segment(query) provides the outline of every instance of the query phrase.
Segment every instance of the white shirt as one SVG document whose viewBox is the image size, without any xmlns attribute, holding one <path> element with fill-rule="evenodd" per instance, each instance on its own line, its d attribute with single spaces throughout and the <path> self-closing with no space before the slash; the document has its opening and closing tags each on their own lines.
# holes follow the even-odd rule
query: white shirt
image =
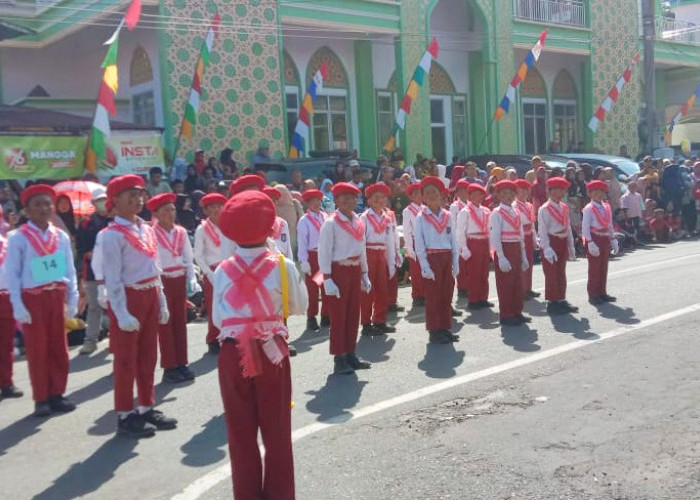
<svg viewBox="0 0 700 500">
<path fill-rule="evenodd" d="M 365 243 L 368 248 L 377 248 L 380 246 L 384 246 L 386 260 L 389 266 L 393 265 L 396 261 L 396 232 L 394 220 L 388 211 L 384 214 L 378 215 L 374 210 L 370 208 L 359 217 L 365 223 Z M 376 229 L 372 224 L 370 218 L 380 225 L 384 222 L 383 217 L 387 217 L 386 226 L 383 231 L 378 233 Z"/>
<path fill-rule="evenodd" d="M 477 206 L 469 202 L 459 213 L 457 219 L 457 227 L 455 233 L 455 237 L 458 251 L 461 255 L 462 250 L 467 246 L 467 240 L 469 237 L 489 240 L 489 224 L 490 210 L 482 206 Z M 485 216 L 486 222 L 486 233 L 482 228 L 480 222 Z M 473 209 L 479 220 L 475 220 L 469 208 Z"/>
<path fill-rule="evenodd" d="M 448 210 L 441 209 L 439 214 L 435 214 L 426 206 L 416 218 L 414 230 L 415 252 L 421 267 L 430 268 L 429 263 L 427 258 L 428 250 L 450 250 L 452 254 L 454 266 L 458 266 L 458 253 L 453 237 L 454 223 Z M 448 218 L 446 228 L 440 233 L 428 219 L 427 213 L 437 218 L 438 223 L 444 224 L 446 216 Z"/>
<path fill-rule="evenodd" d="M 567 239 L 567 244 L 570 255 L 575 255 L 573 235 L 570 222 L 567 226 L 562 225 L 551 213 L 548 207 L 552 206 L 555 210 L 563 216 L 564 212 L 568 206 L 562 202 L 557 203 L 550 199 L 546 203 L 541 206 L 538 213 L 538 226 L 540 245 L 542 249 L 550 248 L 550 235 L 555 235 L 560 237 L 565 234 Z"/>
<path fill-rule="evenodd" d="M 582 216 L 582 235 L 586 241 L 592 241 L 592 237 L 591 232 L 602 233 L 607 233 L 610 238 L 614 238 L 614 234 L 612 218 L 608 219 L 607 227 L 601 227 L 597 219 L 592 212 L 594 210 L 598 210 L 601 215 L 606 213 L 604 205 L 599 202 L 592 201 L 583 209 Z M 610 207 L 609 211 L 613 211 Z"/>
<path fill-rule="evenodd" d="M 158 240 L 158 254 L 163 276 L 170 277 L 178 277 L 184 274 L 189 281 L 195 278 L 193 251 L 187 232 L 182 226 L 176 225 L 169 231 L 164 230 L 166 234 L 164 235 L 171 246 L 175 244 L 176 233 L 182 242 L 182 247 L 173 249 L 178 255 L 174 256 L 172 252 Z"/>
<path fill-rule="evenodd" d="M 107 228 L 104 228 L 98 232 L 96 237 L 95 244 L 91 261 L 91 267 L 96 281 L 104 281 L 103 266 L 102 242 L 104 233 Z"/>
<path fill-rule="evenodd" d="M 305 215 L 301 217 L 297 225 L 297 231 L 298 259 L 300 263 L 308 262 L 308 251 L 317 251 L 319 242 L 320 229 L 326 218 L 322 212 L 315 213 L 308 210 Z M 317 229 L 312 219 L 318 223 L 319 229 Z"/>
<path fill-rule="evenodd" d="M 7 281 L 5 275 L 5 262 L 7 250 L 8 240 L 4 235 L 0 234 L 0 287 L 0 291 L 8 291 Z"/>
<path fill-rule="evenodd" d="M 10 294 L 11 303 L 16 310 L 22 309 L 22 301 L 21 294 L 23 289 L 29 289 L 49 284 L 54 281 L 38 281 L 34 279 L 31 269 L 31 259 L 41 257 L 22 232 L 18 229 L 9 233 L 7 253 L 4 268 L 5 282 Z M 46 231 L 41 231 L 31 220 L 28 225 L 39 232 L 45 242 L 50 232 L 57 234 L 57 244 L 56 253 L 62 252 L 65 259 L 66 271 L 64 276 L 58 282 L 66 285 L 66 300 L 69 310 L 77 310 L 78 298 L 78 293 L 72 248 L 69 236 L 50 223 Z"/>
<path fill-rule="evenodd" d="M 466 203 L 459 199 L 455 199 L 452 203 L 449 208 L 451 216 L 453 221 L 457 221 L 458 217 L 458 215 L 462 209 L 466 207 Z"/>
<path fill-rule="evenodd" d="M 332 262 L 341 261 L 354 257 L 360 257 L 361 268 L 363 273 L 367 273 L 367 269 L 366 251 L 364 238 L 357 240 L 342 228 L 334 219 L 337 217 L 342 221 L 348 223 L 352 222 L 352 226 L 355 227 L 361 223 L 359 217 L 353 213 L 350 219 L 344 215 L 340 211 L 336 211 L 332 216 L 327 219 L 321 229 L 319 237 L 319 263 L 320 271 L 325 275 L 330 276 L 331 272 Z"/>
<path fill-rule="evenodd" d="M 291 243 L 289 228 L 288 224 L 285 219 L 278 216 L 277 219 L 277 223 L 281 225 L 281 229 L 278 234 L 277 238 L 272 238 L 276 246 L 277 252 L 283 254 L 288 260 L 294 261 L 293 253 Z"/>
<path fill-rule="evenodd" d="M 414 231 L 416 218 L 422 209 L 422 206 L 412 202 L 410 205 L 403 210 L 403 228 L 404 242 L 407 256 L 411 258 L 415 259 L 415 254 Z"/>
<path fill-rule="evenodd" d="M 632 193 L 629 189 L 621 198 L 621 208 L 626 209 L 626 215 L 628 218 L 641 217 L 643 212 L 643 200 L 641 194 L 636 192 Z"/>
<path fill-rule="evenodd" d="M 519 242 L 524 252 L 524 234 L 522 224 L 519 224 L 519 230 L 517 235 L 502 235 L 503 232 L 509 233 L 516 232 L 509 224 L 505 222 L 500 211 L 506 211 L 514 218 L 519 221 L 518 214 L 511 206 L 502 203 L 491 212 L 490 221 L 490 237 L 491 245 L 495 248 L 496 254 L 500 257 L 504 257 L 502 243 L 505 242 Z"/>
<path fill-rule="evenodd" d="M 530 236 L 532 238 L 535 249 L 538 246 L 537 241 L 537 234 L 534 229 L 534 208 L 532 203 L 522 202 L 516 199 L 513 203 L 513 208 L 519 212 L 525 237 Z M 525 226 L 531 225 L 529 229 L 529 235 L 525 231 Z"/>
<path fill-rule="evenodd" d="M 204 222 L 195 230 L 194 247 L 194 259 L 201 270 L 211 281 L 214 273 L 211 268 L 216 266 L 223 260 L 233 255 L 235 248 L 235 244 L 229 239 L 222 234 L 218 226 L 210 222 L 209 223 L 219 238 L 220 246 L 216 246 L 205 230 Z"/>
</svg>

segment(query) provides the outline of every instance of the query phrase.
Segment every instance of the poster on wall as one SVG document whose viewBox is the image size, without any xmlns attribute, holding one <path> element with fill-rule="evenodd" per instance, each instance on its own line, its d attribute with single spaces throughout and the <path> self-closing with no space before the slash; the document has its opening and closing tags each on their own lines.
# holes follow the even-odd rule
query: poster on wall
<svg viewBox="0 0 700 500">
<path fill-rule="evenodd" d="M 147 175 L 150 167 L 159 167 L 165 170 L 164 152 L 161 133 L 157 131 L 112 131 L 111 135 L 106 139 L 106 159 L 100 160 L 98 168 L 98 177 L 104 181 L 116 175 L 128 174 Z"/>
<path fill-rule="evenodd" d="M 0 135 L 0 179 L 7 180 L 38 179 L 60 179 L 78 177 L 82 176 L 84 167 L 85 136 L 20 136 Z"/>
</svg>

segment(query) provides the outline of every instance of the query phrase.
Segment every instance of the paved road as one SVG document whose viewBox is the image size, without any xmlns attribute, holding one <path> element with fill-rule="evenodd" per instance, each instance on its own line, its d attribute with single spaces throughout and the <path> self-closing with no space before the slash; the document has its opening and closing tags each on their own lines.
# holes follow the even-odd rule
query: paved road
<svg viewBox="0 0 700 500">
<path fill-rule="evenodd" d="M 542 301 L 528 302 L 526 309 L 536 320 L 528 327 L 502 329 L 491 312 L 468 313 L 458 324 L 461 342 L 448 346 L 429 346 L 419 311 L 399 315 L 397 334 L 360 343 L 359 353 L 375 363 L 372 370 L 345 377 L 330 376 L 331 359 L 327 352 L 327 334 L 292 334 L 300 354 L 293 360 L 295 445 L 298 499 L 468 498 L 539 498 L 684 499 L 699 498 L 700 480 L 699 465 L 700 366 L 696 358 L 700 342 L 697 338 L 700 242 L 681 242 L 637 251 L 611 263 L 610 290 L 620 301 L 596 310 L 585 301 L 586 261 L 569 264 L 570 301 L 581 306 L 581 314 L 553 319 L 545 315 Z M 32 419 L 30 398 L 0 402 L 0 483 L 7 498 L 132 498 L 137 489 L 141 498 L 231 498 L 225 434 L 214 359 L 203 354 L 204 325 L 190 326 L 190 358 L 199 378 L 187 387 L 157 386 L 161 409 L 180 420 L 179 429 L 139 442 L 115 437 L 109 357 L 104 344 L 97 355 L 85 359 L 73 351 L 68 393 L 80 406 L 74 414 L 45 420 Z M 16 363 L 16 384 L 29 390 L 25 361 Z M 303 317 L 291 320 L 292 331 L 302 331 Z M 540 267 L 535 270 L 536 288 L 543 285 Z M 402 289 L 402 301 L 408 304 L 407 289 Z"/>
</svg>

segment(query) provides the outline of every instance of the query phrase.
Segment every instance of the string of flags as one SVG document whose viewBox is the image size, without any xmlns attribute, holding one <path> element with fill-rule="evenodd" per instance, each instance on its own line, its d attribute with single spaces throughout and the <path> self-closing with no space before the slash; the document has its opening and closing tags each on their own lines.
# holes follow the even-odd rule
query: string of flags
<svg viewBox="0 0 700 500">
<path fill-rule="evenodd" d="M 387 141 L 384 147 L 385 151 L 390 152 L 395 148 L 396 142 L 396 136 L 400 130 L 405 128 L 407 115 L 411 113 L 412 102 L 417 98 L 420 88 L 429 77 L 432 60 L 437 60 L 439 53 L 439 45 L 436 38 L 433 37 L 427 49 L 422 56 L 418 65 L 415 70 L 402 101 L 396 116 L 396 122 L 391 132 L 391 136 Z"/>
<path fill-rule="evenodd" d="M 680 121 L 689 111 L 694 105 L 697 98 L 700 98 L 700 85 L 699 83 L 692 95 L 687 99 L 678 112 L 668 124 L 667 128 L 667 132 L 671 133 L 675 127 Z"/>
<path fill-rule="evenodd" d="M 611 109 L 613 104 L 617 102 L 622 91 L 626 83 L 629 83 L 633 71 L 639 59 L 639 53 L 636 53 L 630 65 L 625 69 L 624 73 L 620 76 L 603 101 L 589 122 L 588 126 L 595 134 L 597 131 L 600 123 L 604 122 L 607 114 Z"/>
<path fill-rule="evenodd" d="M 310 117 L 314 114 L 313 102 L 316 98 L 317 94 L 323 87 L 324 80 L 327 80 L 328 62 L 324 60 L 310 82 L 308 90 L 304 97 L 297 122 L 291 142 L 289 154 L 289 158 L 299 158 L 300 154 L 305 150 L 305 140 L 308 136 L 308 132 L 310 127 Z"/>
<path fill-rule="evenodd" d="M 510 105 L 514 102 L 517 87 L 524 81 L 528 72 L 538 60 L 541 54 L 548 32 L 547 30 L 543 30 L 537 42 L 529 52 L 521 64 L 517 72 L 509 85 L 501 102 L 495 112 L 494 119 L 496 121 L 500 120 L 503 116 L 509 112 Z"/>
</svg>

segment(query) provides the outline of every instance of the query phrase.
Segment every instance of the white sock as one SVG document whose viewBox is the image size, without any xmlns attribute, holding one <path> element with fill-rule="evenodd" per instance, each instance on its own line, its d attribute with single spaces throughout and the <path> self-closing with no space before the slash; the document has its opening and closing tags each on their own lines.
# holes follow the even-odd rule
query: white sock
<svg viewBox="0 0 700 500">
<path fill-rule="evenodd" d="M 146 413 L 152 409 L 152 407 L 140 406 L 138 406 L 138 412 L 141 416 L 142 415 Z"/>
<path fill-rule="evenodd" d="M 118 418 L 121 420 L 125 419 L 130 415 L 134 413 L 133 409 L 132 411 L 124 412 L 117 412 L 118 414 Z"/>
</svg>

